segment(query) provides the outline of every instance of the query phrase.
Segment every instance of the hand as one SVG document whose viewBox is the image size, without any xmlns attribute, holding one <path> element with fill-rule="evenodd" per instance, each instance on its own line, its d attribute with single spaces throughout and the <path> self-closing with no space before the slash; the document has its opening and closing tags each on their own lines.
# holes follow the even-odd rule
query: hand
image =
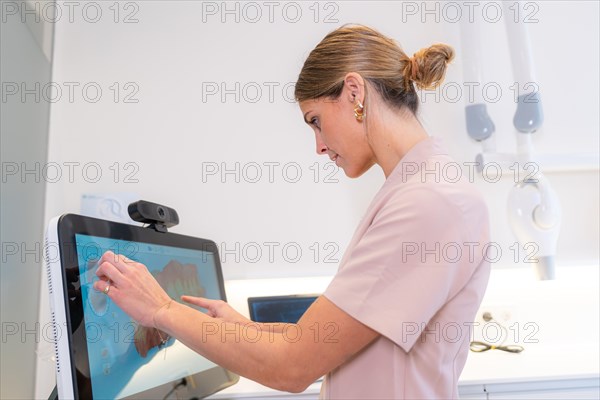
<svg viewBox="0 0 600 400">
<path fill-rule="evenodd" d="M 143 326 L 154 327 L 153 317 L 160 308 L 172 300 L 144 265 L 129 259 L 122 255 L 115 254 L 110 251 L 106 251 L 98 262 L 99 266 L 95 274 L 101 279 L 94 283 L 94 289 L 102 291 L 110 284 L 107 295 L 113 302 L 139 324 Z"/>
<path fill-rule="evenodd" d="M 253 322 L 248 319 L 236 311 L 227 303 L 221 300 L 214 300 L 198 297 L 184 295 L 180 297 L 184 302 L 198 306 L 199 306 L 208 310 L 208 315 L 214 318 L 218 318 L 225 322 L 245 324 Z"/>
</svg>

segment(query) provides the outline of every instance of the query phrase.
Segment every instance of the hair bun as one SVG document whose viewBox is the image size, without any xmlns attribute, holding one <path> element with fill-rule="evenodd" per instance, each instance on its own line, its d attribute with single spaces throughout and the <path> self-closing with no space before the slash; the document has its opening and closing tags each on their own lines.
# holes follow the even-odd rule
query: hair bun
<svg viewBox="0 0 600 400">
<path fill-rule="evenodd" d="M 441 43 L 436 43 L 429 47 L 420 50 L 409 59 L 404 70 L 405 79 L 415 82 L 416 86 L 421 89 L 434 89 L 442 83 L 445 75 L 447 64 L 451 62 L 454 58 L 454 51 L 451 46 Z"/>
</svg>

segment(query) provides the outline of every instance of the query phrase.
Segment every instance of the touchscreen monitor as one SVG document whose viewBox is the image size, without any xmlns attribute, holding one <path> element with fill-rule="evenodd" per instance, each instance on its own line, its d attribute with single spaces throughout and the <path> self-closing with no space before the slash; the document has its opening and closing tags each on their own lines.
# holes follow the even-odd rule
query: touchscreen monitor
<svg viewBox="0 0 600 400">
<path fill-rule="evenodd" d="M 100 256 L 109 250 L 144 264 L 170 296 L 177 302 L 183 294 L 226 300 L 218 250 L 214 242 L 207 240 L 71 214 L 67 214 L 51 220 L 46 237 L 46 248 L 58 247 L 57 256 L 53 257 L 47 251 L 47 263 L 52 314 L 55 327 L 58 398 L 104 399 L 137 398 L 163 398 L 173 392 L 176 385 L 178 393 L 188 398 L 206 396 L 235 383 L 240 378 L 201 356 L 171 337 L 164 346 L 156 329 L 139 326 L 106 296 L 93 288 Z"/>
</svg>

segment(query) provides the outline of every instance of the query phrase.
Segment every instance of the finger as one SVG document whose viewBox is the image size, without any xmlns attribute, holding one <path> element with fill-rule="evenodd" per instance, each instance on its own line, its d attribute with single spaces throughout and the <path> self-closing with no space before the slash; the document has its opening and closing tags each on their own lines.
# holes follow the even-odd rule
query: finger
<svg viewBox="0 0 600 400">
<path fill-rule="evenodd" d="M 200 297 L 191 296 L 185 295 L 181 296 L 182 301 L 198 306 L 207 310 L 207 314 L 212 317 L 217 317 L 217 312 L 215 308 L 215 301 Z"/>
<path fill-rule="evenodd" d="M 109 251 L 105 252 L 102 257 L 99 263 L 102 264 L 105 260 L 117 268 L 122 274 L 124 274 L 130 271 L 132 266 L 135 262 L 120 254 L 117 254 L 109 250 Z"/>
<path fill-rule="evenodd" d="M 122 284 L 124 279 L 123 275 L 114 265 L 109 262 L 103 262 L 96 271 L 96 275 L 100 278 L 105 278 L 113 282 L 118 286 Z"/>
<path fill-rule="evenodd" d="M 104 253 L 103 253 L 98 262 L 100 264 L 101 264 L 106 261 L 111 262 L 115 261 L 116 259 L 116 254 L 113 252 L 109 250 Z"/>
<path fill-rule="evenodd" d="M 214 300 L 210 300 L 205 298 L 186 295 L 181 295 L 181 299 L 186 302 L 192 304 L 208 309 L 214 302 Z"/>
<path fill-rule="evenodd" d="M 99 280 L 94 283 L 93 286 L 94 289 L 105 294 L 110 298 L 112 299 L 113 297 L 119 289 L 108 282 L 103 280 Z"/>
<path fill-rule="evenodd" d="M 90 270 L 96 268 L 99 264 L 100 259 L 98 258 L 90 258 L 87 263 L 86 270 Z"/>
</svg>

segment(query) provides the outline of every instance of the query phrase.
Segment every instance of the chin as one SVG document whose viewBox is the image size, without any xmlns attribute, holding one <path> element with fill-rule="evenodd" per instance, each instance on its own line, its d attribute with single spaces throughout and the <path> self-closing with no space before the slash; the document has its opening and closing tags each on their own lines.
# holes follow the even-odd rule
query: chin
<svg viewBox="0 0 600 400">
<path fill-rule="evenodd" d="M 363 175 L 364 173 L 370 169 L 370 167 L 360 169 L 339 167 L 343 169 L 346 176 L 352 179 L 357 178 Z"/>
</svg>

